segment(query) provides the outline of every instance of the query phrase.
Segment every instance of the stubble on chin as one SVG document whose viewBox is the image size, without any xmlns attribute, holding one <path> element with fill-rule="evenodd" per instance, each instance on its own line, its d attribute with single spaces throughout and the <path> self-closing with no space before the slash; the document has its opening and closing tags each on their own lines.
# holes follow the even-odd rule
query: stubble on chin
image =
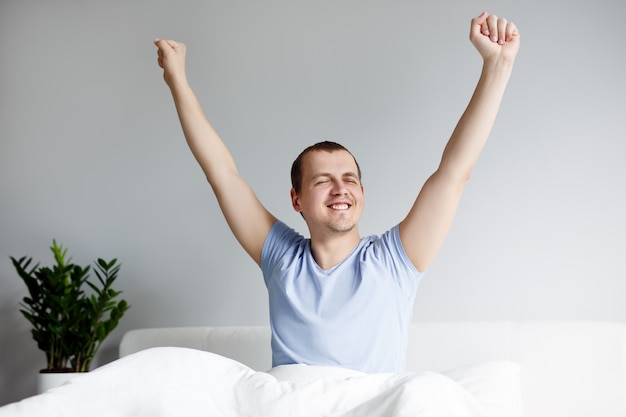
<svg viewBox="0 0 626 417">
<path fill-rule="evenodd" d="M 330 222 L 326 224 L 327 229 L 332 232 L 337 234 L 350 232 L 351 231 L 356 227 L 356 224 L 352 222 Z"/>
</svg>

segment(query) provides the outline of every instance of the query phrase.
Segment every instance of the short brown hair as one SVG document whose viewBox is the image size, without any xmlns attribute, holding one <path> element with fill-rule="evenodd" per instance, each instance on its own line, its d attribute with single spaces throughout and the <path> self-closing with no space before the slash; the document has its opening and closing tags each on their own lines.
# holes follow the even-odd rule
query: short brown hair
<svg viewBox="0 0 626 417">
<path fill-rule="evenodd" d="M 292 164 L 291 171 L 291 178 L 292 186 L 297 194 L 300 192 L 302 184 L 302 158 L 308 153 L 314 151 L 325 151 L 329 152 L 338 151 L 347 151 L 352 157 L 357 167 L 359 180 L 361 180 L 361 171 L 359 165 L 354 156 L 349 150 L 342 145 L 331 141 L 322 141 L 308 147 L 302 151 Z"/>
</svg>

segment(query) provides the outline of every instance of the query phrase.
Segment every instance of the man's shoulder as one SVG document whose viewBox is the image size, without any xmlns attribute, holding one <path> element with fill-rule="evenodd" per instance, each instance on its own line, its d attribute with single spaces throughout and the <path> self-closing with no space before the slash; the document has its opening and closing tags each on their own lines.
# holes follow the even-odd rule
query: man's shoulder
<svg viewBox="0 0 626 417">
<path fill-rule="evenodd" d="M 293 244 L 299 241 L 305 240 L 305 237 L 300 233 L 280 220 L 277 220 L 272 227 L 266 238 L 266 242 L 279 241 L 292 241 Z"/>
<path fill-rule="evenodd" d="M 268 234 L 264 243 L 262 251 L 262 267 L 274 263 L 284 257 L 290 252 L 298 252 L 303 250 L 307 245 L 308 240 L 301 234 L 280 220 L 277 220 Z"/>
<path fill-rule="evenodd" d="M 385 242 L 393 242 L 394 244 L 401 243 L 399 235 L 399 225 L 396 225 L 381 234 L 372 234 L 362 237 L 361 241 L 364 247 L 368 247 L 374 244 L 385 244 Z"/>
</svg>

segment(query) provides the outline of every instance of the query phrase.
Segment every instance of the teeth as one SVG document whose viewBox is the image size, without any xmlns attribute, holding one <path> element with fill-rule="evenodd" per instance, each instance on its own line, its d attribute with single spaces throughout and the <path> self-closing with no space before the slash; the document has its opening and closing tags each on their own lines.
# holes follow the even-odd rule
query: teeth
<svg viewBox="0 0 626 417">
<path fill-rule="evenodd" d="M 340 210 L 344 209 L 348 209 L 349 207 L 350 206 L 346 203 L 343 203 L 339 204 L 334 204 L 330 206 L 330 208 Z"/>
</svg>

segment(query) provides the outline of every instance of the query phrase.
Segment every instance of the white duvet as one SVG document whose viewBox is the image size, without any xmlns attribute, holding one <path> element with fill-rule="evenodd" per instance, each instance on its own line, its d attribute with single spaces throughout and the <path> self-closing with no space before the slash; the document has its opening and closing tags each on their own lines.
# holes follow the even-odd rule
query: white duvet
<svg viewBox="0 0 626 417">
<path fill-rule="evenodd" d="M 432 417 L 521 417 L 519 386 L 519 366 L 509 362 L 491 362 L 443 373 L 366 374 L 346 369 L 300 365 L 281 366 L 266 372 L 257 372 L 236 361 L 211 353 L 185 348 L 154 348 L 126 357 L 72 380 L 67 384 L 44 393 L 0 408 L 0 417 L 62 416 L 66 417 L 131 416 L 135 417 L 204 416 L 304 417 L 323 416 L 363 416 L 372 417 L 409 416 Z"/>
</svg>

